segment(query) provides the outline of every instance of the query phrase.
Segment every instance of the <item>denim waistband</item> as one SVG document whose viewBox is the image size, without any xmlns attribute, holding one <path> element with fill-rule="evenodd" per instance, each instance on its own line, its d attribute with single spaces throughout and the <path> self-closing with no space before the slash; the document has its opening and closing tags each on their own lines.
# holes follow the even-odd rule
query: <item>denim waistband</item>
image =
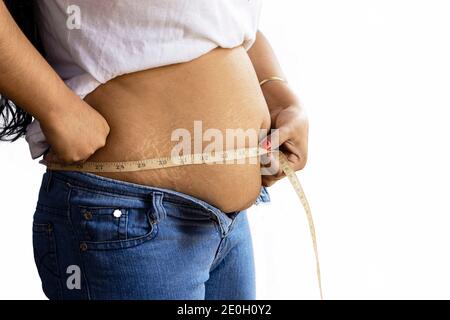
<svg viewBox="0 0 450 320">
<path fill-rule="evenodd" d="M 203 207 L 208 210 L 222 212 L 220 209 L 200 199 L 174 190 L 143 185 L 101 176 L 89 172 L 67 171 L 59 171 L 46 168 L 46 173 L 64 181 L 70 181 L 75 184 L 80 184 L 89 187 L 99 188 L 103 189 L 107 188 L 109 191 L 123 193 L 133 196 L 141 197 L 148 195 L 149 192 L 157 191 L 166 193 L 168 198 L 171 198 L 176 201 L 182 199 L 186 202 L 194 203 Z M 267 187 L 262 186 L 261 191 L 254 204 L 265 203 L 271 202 L 270 196 Z"/>
<path fill-rule="evenodd" d="M 131 182 L 123 181 L 86 172 L 70 171 L 54 170 L 46 168 L 46 172 L 53 177 L 72 184 L 79 186 L 117 194 L 125 195 L 129 197 L 133 197 L 144 198 L 155 192 L 159 192 L 164 193 L 164 198 L 176 202 L 184 202 L 187 204 L 195 204 L 200 206 L 209 211 L 219 212 L 223 213 L 220 209 L 207 202 L 184 193 L 169 189 L 143 185 Z"/>
<path fill-rule="evenodd" d="M 225 234 L 240 211 L 230 212 L 226 213 L 209 203 L 195 197 L 174 190 L 149 186 L 114 179 L 97 175 L 89 172 L 65 171 L 52 170 L 47 168 L 48 182 L 54 178 L 71 185 L 93 190 L 96 191 L 101 191 L 121 196 L 131 197 L 135 197 L 139 199 L 148 199 L 156 194 L 162 194 L 165 201 L 171 202 L 180 205 L 186 205 L 192 207 L 200 207 L 205 213 L 216 218 L 224 231 Z M 261 187 L 261 191 L 255 203 L 256 204 L 263 202 L 270 202 L 269 193 L 265 187 Z"/>
</svg>

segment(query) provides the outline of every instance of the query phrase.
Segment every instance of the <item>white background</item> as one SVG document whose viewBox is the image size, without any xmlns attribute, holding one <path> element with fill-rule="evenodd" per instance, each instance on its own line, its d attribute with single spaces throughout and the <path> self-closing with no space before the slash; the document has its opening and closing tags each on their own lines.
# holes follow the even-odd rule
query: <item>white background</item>
<svg viewBox="0 0 450 320">
<path fill-rule="evenodd" d="M 291 84 L 297 91 L 307 108 L 310 119 L 310 150 L 308 167 L 298 174 L 310 200 L 316 224 L 322 267 L 324 292 L 327 299 L 450 299 L 450 232 L 449 170 L 450 104 L 450 2 L 443 0 L 338 0 L 311 0 L 305 1 L 265 0 L 260 27 L 273 45 Z M 282 181 L 271 188 L 272 204 L 251 208 L 250 213 L 257 264 L 258 298 L 316 299 L 318 295 L 315 276 L 313 253 L 305 216 L 287 181 Z M 44 299 L 33 259 L 31 240 L 31 220 L 44 167 L 31 160 L 25 140 L 13 144 L 0 143 L 1 184 L 0 257 L 0 299 Z"/>
</svg>

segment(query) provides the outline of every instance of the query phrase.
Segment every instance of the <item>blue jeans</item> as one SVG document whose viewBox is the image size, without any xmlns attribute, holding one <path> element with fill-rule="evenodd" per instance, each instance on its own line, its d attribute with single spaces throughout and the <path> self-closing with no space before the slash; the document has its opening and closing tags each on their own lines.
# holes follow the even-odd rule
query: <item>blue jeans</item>
<svg viewBox="0 0 450 320">
<path fill-rule="evenodd" d="M 171 190 L 146 186 L 103 177 L 90 173 L 67 171 L 56 171 L 48 169 L 43 176 L 33 222 L 33 238 L 34 256 L 44 292 L 49 299 L 218 299 L 255 299 L 255 282 L 253 253 L 251 236 L 245 210 L 226 214 L 210 204 L 188 195 Z M 270 201 L 267 190 L 263 187 L 256 203 Z"/>
</svg>

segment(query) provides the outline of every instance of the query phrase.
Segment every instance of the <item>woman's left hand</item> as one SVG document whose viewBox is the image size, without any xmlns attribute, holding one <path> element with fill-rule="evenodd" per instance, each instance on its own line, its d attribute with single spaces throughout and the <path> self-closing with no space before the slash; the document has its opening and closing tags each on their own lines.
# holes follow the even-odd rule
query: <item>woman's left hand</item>
<svg viewBox="0 0 450 320">
<path fill-rule="evenodd" d="M 272 113 L 272 129 L 278 129 L 270 135 L 271 146 L 272 150 L 278 148 L 287 156 L 290 166 L 296 171 L 303 169 L 306 165 L 308 153 L 308 132 L 309 126 L 307 117 L 303 107 L 300 105 L 292 105 L 288 107 L 279 109 L 276 113 Z M 270 163 L 270 175 L 262 174 L 262 185 L 269 187 L 285 176 L 280 167 L 276 157 L 271 154 Z"/>
</svg>

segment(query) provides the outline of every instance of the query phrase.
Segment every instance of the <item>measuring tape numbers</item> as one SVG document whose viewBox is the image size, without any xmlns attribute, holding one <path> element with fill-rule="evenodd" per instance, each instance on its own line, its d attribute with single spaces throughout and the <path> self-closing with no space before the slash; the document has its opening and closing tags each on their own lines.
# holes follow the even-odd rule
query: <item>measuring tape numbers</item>
<svg viewBox="0 0 450 320">
<path fill-rule="evenodd" d="M 310 207 L 304 191 L 296 174 L 290 165 L 288 159 L 282 152 L 270 150 L 270 145 L 266 145 L 265 148 L 259 147 L 238 149 L 176 156 L 147 159 L 134 161 L 90 162 L 86 162 L 79 164 L 67 164 L 47 162 L 44 158 L 38 162 L 53 170 L 93 172 L 125 172 L 158 169 L 189 165 L 223 163 L 257 157 L 273 152 L 278 155 L 281 170 L 288 178 L 303 207 L 307 217 L 310 232 L 315 256 L 317 277 L 321 300 L 323 298 L 319 258 L 317 244 L 316 234 L 312 215 Z"/>
</svg>

